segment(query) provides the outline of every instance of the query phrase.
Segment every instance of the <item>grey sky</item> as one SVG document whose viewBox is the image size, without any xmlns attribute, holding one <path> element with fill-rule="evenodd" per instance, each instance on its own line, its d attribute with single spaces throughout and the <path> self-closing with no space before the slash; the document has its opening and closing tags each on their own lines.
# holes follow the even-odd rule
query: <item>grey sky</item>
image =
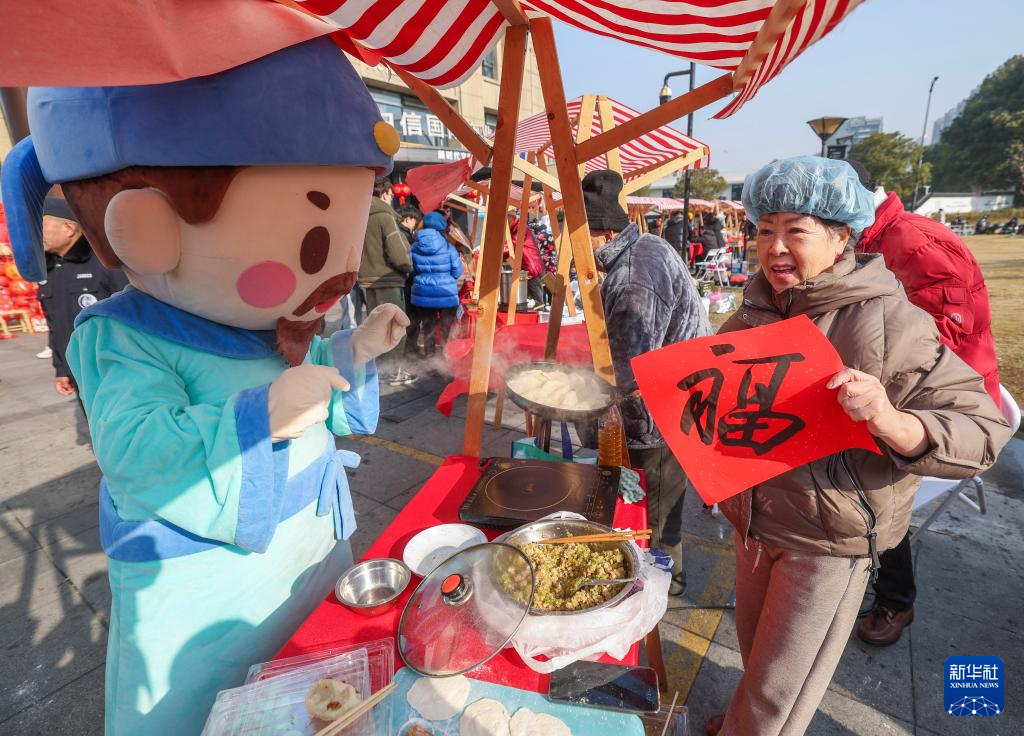
<svg viewBox="0 0 1024 736">
<path fill-rule="evenodd" d="M 970 4 L 948 0 L 867 0 L 828 36 L 796 60 L 733 117 L 723 121 L 709 120 L 725 103 L 719 102 L 695 114 L 693 135 L 711 146 L 713 166 L 724 172 L 749 171 L 774 158 L 818 151 L 820 143 L 805 121 L 822 115 L 883 116 L 885 132 L 898 131 L 917 139 L 921 135 L 928 85 L 933 75 L 938 75 L 928 125 L 929 137 L 933 120 L 956 104 L 1011 55 L 1024 53 L 1024 0 L 973 0 Z M 605 94 L 642 111 L 656 105 L 662 79 L 667 72 L 686 68 L 686 63 L 673 57 L 583 32 L 557 22 L 556 35 L 568 98 L 585 93 Z M 710 80 L 720 71 L 697 65 L 697 85 Z M 687 84 L 685 77 L 670 81 L 674 94 L 684 92 Z M 673 125 L 685 131 L 685 117 Z"/>
</svg>

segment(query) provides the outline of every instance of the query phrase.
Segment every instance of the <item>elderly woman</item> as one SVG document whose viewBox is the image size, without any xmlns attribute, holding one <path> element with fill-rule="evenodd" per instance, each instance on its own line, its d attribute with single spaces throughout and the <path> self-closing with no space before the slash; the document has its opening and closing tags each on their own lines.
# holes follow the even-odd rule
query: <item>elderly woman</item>
<svg viewBox="0 0 1024 736">
<path fill-rule="evenodd" d="M 808 156 L 776 161 L 746 178 L 742 196 L 747 216 L 757 227 L 756 243 L 761 269 L 746 288 L 743 307 L 722 327 L 723 332 L 750 328 L 805 314 L 833 343 L 846 367 L 827 383 L 848 416 L 867 425 L 882 454 L 850 450 L 803 465 L 722 503 L 722 510 L 736 529 L 736 627 L 745 671 L 724 717 L 712 718 L 707 731 L 730 736 L 803 735 L 827 689 L 853 626 L 869 575 L 878 567 L 878 554 L 900 542 L 908 527 L 920 475 L 957 479 L 969 477 L 989 468 L 1011 431 L 985 390 L 982 378 L 941 343 L 932 318 L 906 300 L 902 287 L 878 255 L 855 255 L 851 238 L 873 222 L 873 199 L 846 162 Z"/>
</svg>

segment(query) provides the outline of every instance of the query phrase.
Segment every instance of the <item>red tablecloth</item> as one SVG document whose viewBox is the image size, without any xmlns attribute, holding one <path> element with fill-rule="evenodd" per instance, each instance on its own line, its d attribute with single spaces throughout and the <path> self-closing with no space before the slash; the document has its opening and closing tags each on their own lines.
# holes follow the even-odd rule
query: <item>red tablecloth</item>
<svg viewBox="0 0 1024 736">
<path fill-rule="evenodd" d="M 471 306 L 471 300 L 462 300 L 464 316 L 456 325 L 452 333 L 454 337 L 459 338 L 473 337 L 475 332 L 475 326 L 480 312 L 475 306 Z M 539 324 L 540 312 L 536 311 L 521 310 L 516 310 L 516 324 L 520 325 Z M 508 312 L 499 310 L 496 314 L 496 322 L 498 326 L 508 325 Z"/>
<path fill-rule="evenodd" d="M 503 384 L 505 367 L 519 363 L 543 360 L 548 330 L 548 324 L 517 324 L 498 327 L 495 334 L 490 377 L 490 389 L 495 390 Z M 446 416 L 450 416 L 456 398 L 469 390 L 469 379 L 474 343 L 474 337 L 449 341 L 444 350 L 449 374 L 454 377 L 442 392 L 435 407 Z M 585 323 L 561 326 L 557 351 L 557 362 L 568 365 L 579 365 L 592 363 L 589 341 Z"/>
<path fill-rule="evenodd" d="M 458 508 L 480 475 L 477 458 L 454 456 L 447 459 L 372 545 L 362 559 L 389 557 L 401 559 L 405 544 L 419 531 L 439 524 L 458 522 Z M 304 623 L 277 655 L 277 659 L 314 651 L 331 646 L 341 646 L 388 637 L 397 637 L 397 627 L 404 605 L 422 578 L 415 576 L 393 609 L 374 617 L 365 617 L 348 610 L 339 603 L 332 592 Z M 512 649 L 505 649 L 483 666 L 469 673 L 473 678 L 538 692 L 547 692 L 548 676 L 537 673 L 526 666 Z M 624 504 L 620 499 L 616 507 L 614 525 L 620 528 L 644 529 L 647 525 L 647 503 Z M 634 665 L 638 662 L 639 644 L 635 644 L 620 663 Z M 500 531 L 484 529 L 490 540 L 499 535 Z M 396 648 L 395 658 L 396 668 L 403 665 Z M 620 662 L 607 657 L 607 662 Z"/>
</svg>

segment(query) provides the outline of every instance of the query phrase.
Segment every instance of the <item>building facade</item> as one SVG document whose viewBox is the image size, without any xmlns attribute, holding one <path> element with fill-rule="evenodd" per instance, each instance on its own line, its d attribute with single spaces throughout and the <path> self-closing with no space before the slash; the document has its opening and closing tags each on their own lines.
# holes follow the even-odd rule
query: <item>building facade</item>
<svg viewBox="0 0 1024 736">
<path fill-rule="evenodd" d="M 830 157 L 846 158 L 851 147 L 857 143 L 861 142 L 873 134 L 883 132 L 883 117 L 872 117 L 860 116 L 847 119 L 840 127 L 826 142 L 826 148 L 831 147 L 845 146 L 842 156 L 833 156 L 830 151 Z"/>
<path fill-rule="evenodd" d="M 961 101 L 955 106 L 934 121 L 930 143 L 933 144 L 939 142 L 942 133 L 963 110 L 966 103 L 966 99 Z"/>
<path fill-rule="evenodd" d="M 444 125 L 390 69 L 383 65 L 370 66 L 350 56 L 353 65 L 370 91 L 385 121 L 393 125 L 399 133 L 402 145 L 395 157 L 394 181 L 402 180 L 406 171 L 418 165 L 456 160 L 467 155 L 464 147 Z M 485 56 L 481 65 L 467 80 L 457 87 L 439 91 L 474 129 L 486 138 L 491 137 L 497 124 L 497 118 L 503 41 L 499 41 L 495 49 Z M 527 52 L 525 59 L 524 80 L 519 115 L 523 119 L 545 109 L 536 62 L 531 48 Z"/>
</svg>

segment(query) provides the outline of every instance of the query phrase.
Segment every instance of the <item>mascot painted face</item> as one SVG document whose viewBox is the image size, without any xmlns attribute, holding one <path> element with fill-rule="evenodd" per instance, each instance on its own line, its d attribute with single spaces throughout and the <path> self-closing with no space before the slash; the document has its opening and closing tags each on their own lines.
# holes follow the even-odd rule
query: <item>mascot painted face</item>
<svg viewBox="0 0 1024 736">
<path fill-rule="evenodd" d="M 99 492 L 100 528 L 113 596 L 106 676 L 106 733 L 199 733 L 217 691 L 241 683 L 250 664 L 271 658 L 353 560 L 347 540 L 357 526 L 344 469 L 359 458 L 335 450 L 334 435 L 374 432 L 379 411 L 375 359 L 400 341 L 409 319 L 394 305 L 380 305 L 357 329 L 319 337 L 324 313 L 354 286 L 375 176 L 387 173 L 399 142 L 342 52 L 328 39 L 316 39 L 208 77 L 137 87 L 33 88 L 28 95 L 32 137 L 17 144 L 3 164 L 3 192 L 14 254 L 25 278 L 45 279 L 41 208 L 48 191 L 58 182 L 102 263 L 125 271 L 130 287 L 85 309 L 77 320 L 67 357 L 88 415 L 95 453 L 104 477 Z"/>
</svg>

